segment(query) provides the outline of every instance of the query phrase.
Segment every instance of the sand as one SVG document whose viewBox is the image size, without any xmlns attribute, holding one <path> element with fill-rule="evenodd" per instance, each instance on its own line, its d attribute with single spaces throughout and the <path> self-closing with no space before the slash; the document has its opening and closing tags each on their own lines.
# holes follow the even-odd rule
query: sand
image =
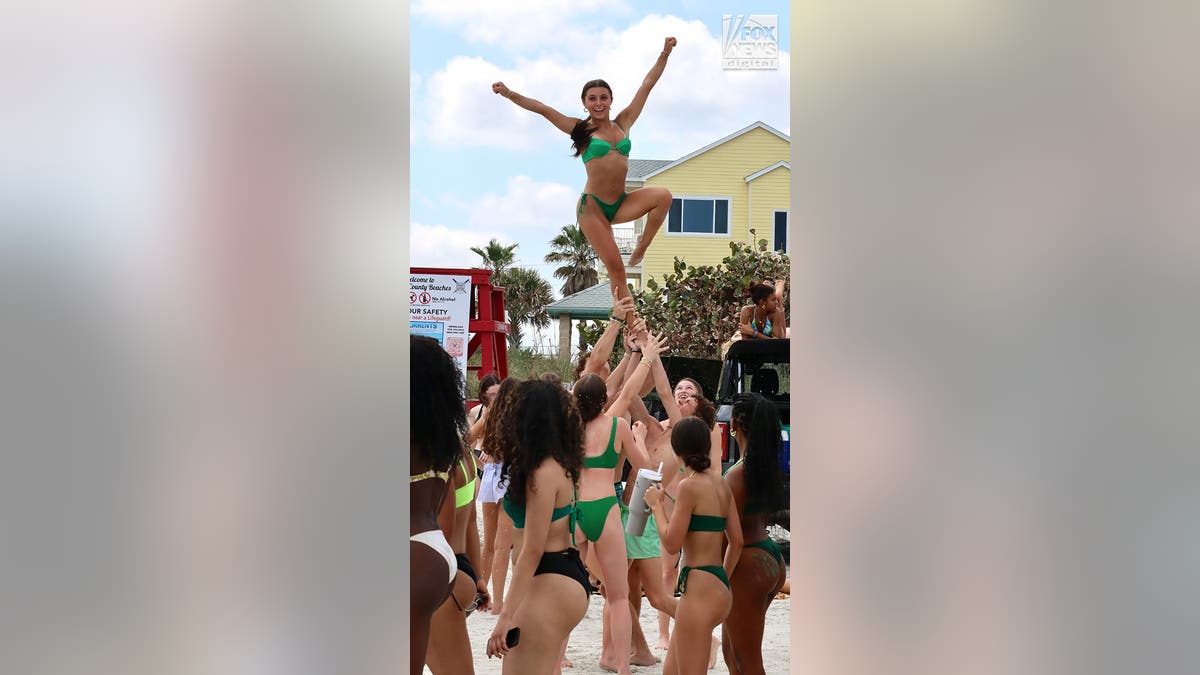
<svg viewBox="0 0 1200 675">
<path fill-rule="evenodd" d="M 605 673 L 598 665 L 601 643 L 601 618 L 604 599 L 593 594 L 586 615 L 572 633 L 567 650 L 567 658 L 574 664 L 573 668 L 563 669 L 564 675 L 589 675 Z M 767 675 L 783 675 L 790 672 L 790 599 L 776 599 L 767 613 L 763 645 L 764 668 Z M 476 612 L 466 619 L 474 655 L 475 673 L 479 675 L 501 675 L 502 663 L 500 659 L 487 659 L 486 643 L 496 623 L 496 617 L 490 613 Z M 655 645 L 658 637 L 657 613 L 644 599 L 640 623 L 650 645 Z M 662 662 L 653 666 L 632 666 L 632 672 L 651 674 L 662 673 Z M 729 673 L 719 653 L 716 664 L 710 673 Z M 666 651 L 654 650 L 661 660 Z"/>
</svg>

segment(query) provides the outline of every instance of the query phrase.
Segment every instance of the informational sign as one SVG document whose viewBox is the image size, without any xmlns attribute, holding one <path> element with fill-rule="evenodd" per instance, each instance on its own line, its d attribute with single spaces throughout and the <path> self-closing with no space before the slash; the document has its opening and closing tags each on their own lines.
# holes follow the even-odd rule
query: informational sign
<svg viewBox="0 0 1200 675">
<path fill-rule="evenodd" d="M 469 341 L 470 300 L 471 296 L 471 278 L 467 276 L 410 274 L 410 332 L 414 335 L 423 335 L 437 340 L 455 360 L 465 380 L 467 369 L 467 345 Z"/>
</svg>

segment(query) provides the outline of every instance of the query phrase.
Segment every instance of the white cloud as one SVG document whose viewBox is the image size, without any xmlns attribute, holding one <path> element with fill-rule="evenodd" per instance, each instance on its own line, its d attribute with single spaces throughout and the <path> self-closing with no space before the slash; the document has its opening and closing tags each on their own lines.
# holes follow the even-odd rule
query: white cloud
<svg viewBox="0 0 1200 675">
<path fill-rule="evenodd" d="M 593 38 L 591 51 L 579 58 L 562 55 L 519 61 L 509 69 L 479 57 L 456 57 L 428 79 L 425 99 L 414 102 L 429 141 L 443 147 L 496 147 L 516 149 L 543 148 L 557 141 L 569 153 L 569 140 L 540 117 L 492 94 L 490 84 L 500 79 L 514 90 L 537 99 L 571 116 L 582 114 L 578 90 L 586 80 L 601 76 L 613 87 L 616 110 L 628 104 L 661 50 L 663 39 L 670 34 L 680 40 L 632 132 L 634 158 L 676 159 L 759 119 L 783 131 L 789 124 L 789 54 L 780 52 L 780 69 L 771 71 L 722 70 L 720 39 L 702 21 L 687 21 L 675 17 L 650 15 L 621 32 L 607 30 Z"/>
<path fill-rule="evenodd" d="M 412 222 L 410 229 L 410 265 L 414 267 L 470 267 L 479 263 L 479 257 L 469 248 L 486 246 L 490 238 L 497 235 L 471 229 L 450 228 L 444 225 L 430 225 Z"/>
<path fill-rule="evenodd" d="M 453 2 L 438 0 L 420 0 L 412 6 L 412 16 L 427 20 L 459 33 L 469 42 L 493 45 L 517 52 L 575 42 L 586 36 L 575 19 L 584 15 L 599 15 L 611 19 L 629 12 L 631 7 L 623 0 L 522 0 L 518 2 L 496 2 L 492 0 L 460 0 Z"/>
<path fill-rule="evenodd" d="M 559 183 L 538 182 L 526 176 L 515 176 L 508 179 L 504 195 L 488 194 L 469 206 L 469 224 L 480 231 L 517 233 L 520 239 L 536 239 L 542 234 L 547 241 L 556 235 L 563 226 L 575 222 L 574 212 L 580 189 Z"/>
</svg>

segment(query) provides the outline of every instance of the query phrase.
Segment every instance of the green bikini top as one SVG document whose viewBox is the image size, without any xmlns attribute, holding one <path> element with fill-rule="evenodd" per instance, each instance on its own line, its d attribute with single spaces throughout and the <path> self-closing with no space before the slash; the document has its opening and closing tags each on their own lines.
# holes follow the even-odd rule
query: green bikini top
<svg viewBox="0 0 1200 675">
<path fill-rule="evenodd" d="M 582 160 L 585 164 L 593 158 L 601 157 L 605 155 L 614 148 L 621 154 L 627 157 L 630 155 L 631 143 L 629 136 L 625 136 L 614 145 L 601 138 L 591 137 L 589 144 L 582 155 Z"/>
<path fill-rule="evenodd" d="M 525 507 L 516 505 L 511 499 L 505 497 L 501 499 L 502 507 L 512 520 L 516 529 L 523 529 L 525 524 Z M 576 505 L 574 500 L 561 507 L 555 508 L 552 513 L 552 522 L 575 513 Z M 574 526 L 572 522 L 571 527 L 573 536 Z"/>
<path fill-rule="evenodd" d="M 725 530 L 726 524 L 726 517 L 694 514 L 693 514 L 689 523 L 688 531 L 701 531 L 720 532 Z"/>
<path fill-rule="evenodd" d="M 618 418 L 614 415 L 612 428 L 609 441 L 605 452 L 600 455 L 593 457 L 584 457 L 583 462 L 583 468 L 615 469 L 617 466 L 619 455 L 615 450 L 615 439 L 617 428 Z"/>
<path fill-rule="evenodd" d="M 462 486 L 455 489 L 455 508 L 461 508 L 468 505 L 475 496 L 475 491 L 476 475 L 475 471 L 469 471 L 460 457 L 460 465 L 465 476 L 469 476 L 470 480 Z M 472 455 L 473 467 L 475 463 L 474 457 Z"/>
</svg>

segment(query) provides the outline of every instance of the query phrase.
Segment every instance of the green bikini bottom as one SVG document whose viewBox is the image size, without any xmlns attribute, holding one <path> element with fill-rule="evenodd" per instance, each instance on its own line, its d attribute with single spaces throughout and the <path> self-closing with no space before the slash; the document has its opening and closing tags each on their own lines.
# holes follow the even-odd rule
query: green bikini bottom
<svg viewBox="0 0 1200 675">
<path fill-rule="evenodd" d="M 595 500 L 583 501 L 576 502 L 576 521 L 587 540 L 591 542 L 598 541 L 603 531 L 610 510 L 619 503 L 615 495 Z"/>
<path fill-rule="evenodd" d="M 724 583 L 727 589 L 730 587 L 729 581 L 723 566 L 698 566 L 696 567 L 684 566 L 680 572 L 675 590 L 676 595 L 686 593 L 687 577 L 692 570 L 698 570 L 707 572 L 715 576 Z"/>
<path fill-rule="evenodd" d="M 745 544 L 744 548 L 759 548 L 771 554 L 781 566 L 785 565 L 783 554 L 781 549 L 775 541 L 769 538 L 767 538 L 761 541 L 748 544 Z"/>
<path fill-rule="evenodd" d="M 599 206 L 609 222 L 612 222 L 621 204 L 622 204 L 628 193 L 623 192 L 614 203 L 610 204 L 599 199 L 594 195 L 586 193 L 581 193 L 579 205 L 577 212 L 577 218 L 582 215 L 587 198 L 591 197 L 595 203 Z"/>
</svg>

